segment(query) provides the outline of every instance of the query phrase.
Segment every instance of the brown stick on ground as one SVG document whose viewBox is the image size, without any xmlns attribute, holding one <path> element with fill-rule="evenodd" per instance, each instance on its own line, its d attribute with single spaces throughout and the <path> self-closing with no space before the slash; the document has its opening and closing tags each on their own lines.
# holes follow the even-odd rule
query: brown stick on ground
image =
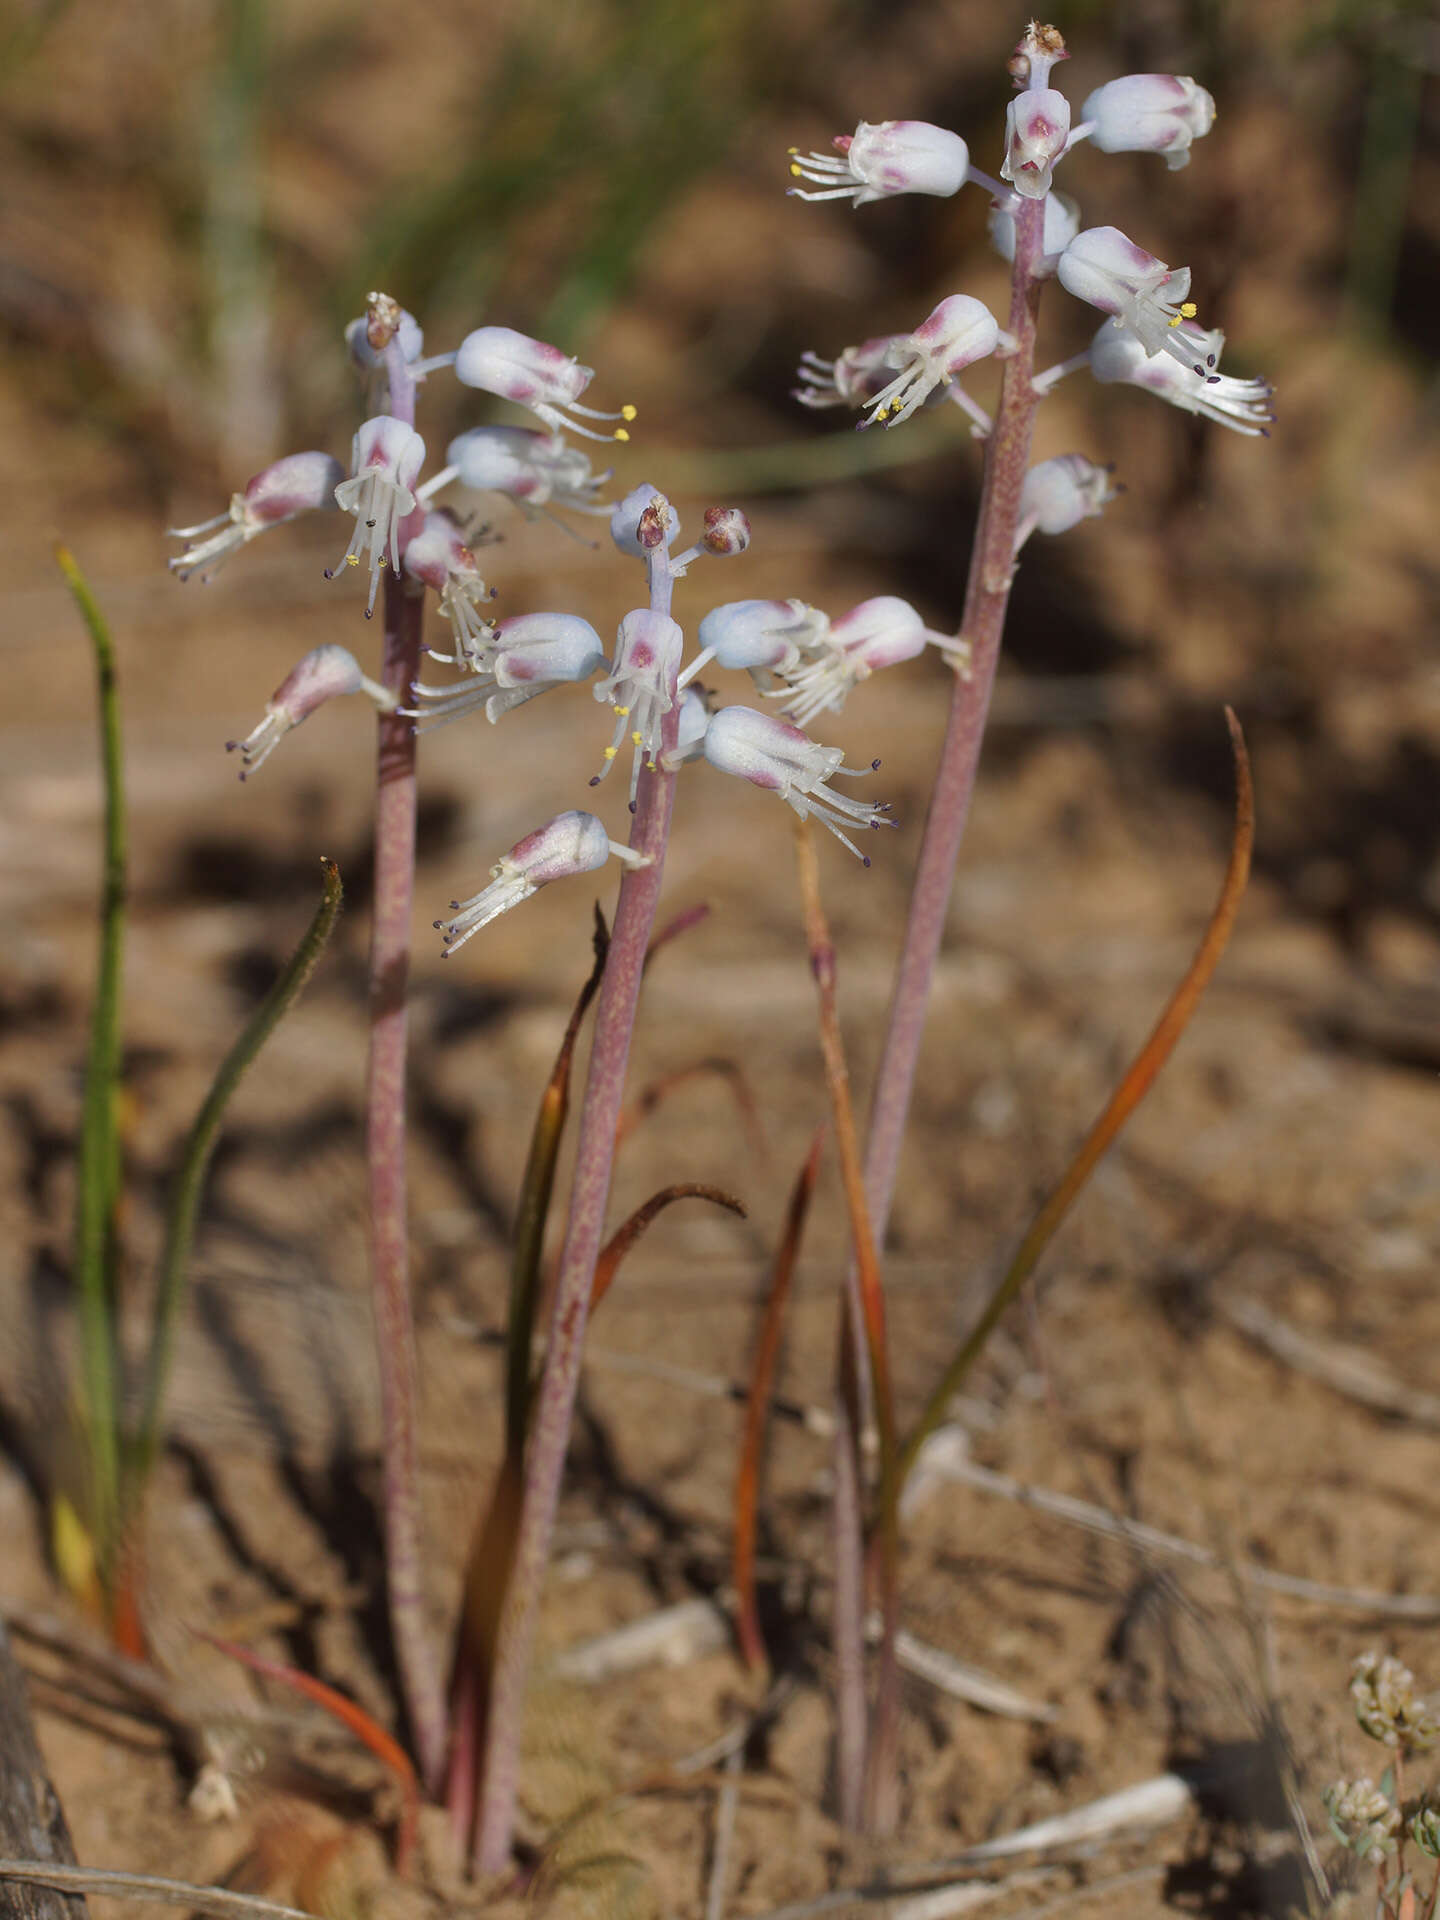
<svg viewBox="0 0 1440 1920">
<path fill-rule="evenodd" d="M 75 1856 L 60 1803 L 47 1775 L 30 1717 L 24 1677 L 11 1652 L 5 1629 L 0 1624 L 0 1857 L 19 1857 L 73 1866 Z M 83 1898 L 20 1882 L 0 1881 L 0 1920 L 84 1920 L 87 1909 Z"/>
</svg>

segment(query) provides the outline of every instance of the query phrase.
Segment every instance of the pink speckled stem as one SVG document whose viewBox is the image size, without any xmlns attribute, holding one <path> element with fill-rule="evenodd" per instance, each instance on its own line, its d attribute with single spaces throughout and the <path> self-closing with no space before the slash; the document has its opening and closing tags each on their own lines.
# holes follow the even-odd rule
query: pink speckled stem
<svg viewBox="0 0 1440 1920">
<path fill-rule="evenodd" d="M 659 770 L 641 774 L 630 844 L 653 864 L 624 872 L 597 1006 L 591 1058 L 582 1109 L 566 1236 L 559 1264 L 545 1365 L 532 1413 L 527 1445 L 523 1501 L 511 1573 L 501 1612 L 477 1808 L 474 1866 L 479 1875 L 501 1872 L 510 1860 L 518 1786 L 520 1738 L 540 1594 L 549 1553 L 578 1387 L 593 1276 L 602 1241 L 624 1085 L 645 959 L 657 908 L 673 807 L 676 774 Z M 651 608 L 669 613 L 672 580 L 663 548 L 650 562 Z M 673 748 L 678 735 L 679 701 L 664 721 L 661 750 Z"/>
<path fill-rule="evenodd" d="M 1016 352 L 1005 362 L 998 408 L 987 445 L 982 489 L 960 632 L 972 648 L 969 677 L 956 676 L 946 734 L 930 802 L 871 1111 L 866 1160 L 867 1194 L 876 1241 L 883 1243 L 922 1040 L 933 973 L 942 938 L 953 877 L 974 788 L 1009 599 L 1015 539 L 1038 399 L 1032 387 L 1045 202 L 1024 198 L 1015 215 L 1015 245 L 1009 327 L 1018 344 Z"/>
<path fill-rule="evenodd" d="M 366 1094 L 366 1127 L 372 1254 L 372 1286 L 381 1399 L 386 1567 L 390 1621 L 403 1698 L 421 1776 L 432 1793 L 442 1780 L 446 1746 L 446 1715 L 439 1663 L 425 1623 L 415 1344 L 408 1270 L 406 1131 L 407 992 L 414 883 L 417 795 L 415 722 L 396 713 L 380 714 L 378 727 L 373 919 L 369 974 L 370 1044 Z M 380 682 L 404 704 L 419 671 L 424 599 L 403 576 L 388 571 L 384 583 L 384 648 Z M 392 413 L 414 422 L 414 387 L 397 347 L 387 355 Z"/>
</svg>

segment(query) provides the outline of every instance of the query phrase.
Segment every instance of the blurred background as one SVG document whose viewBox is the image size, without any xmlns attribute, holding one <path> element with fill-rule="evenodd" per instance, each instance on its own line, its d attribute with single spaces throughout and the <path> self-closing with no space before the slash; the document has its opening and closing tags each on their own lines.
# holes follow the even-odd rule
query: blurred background
<svg viewBox="0 0 1440 1920">
<path fill-rule="evenodd" d="M 175 1143 L 230 1034 L 273 976 L 313 904 L 318 854 L 340 858 L 352 906 L 332 962 L 241 1099 L 218 1162 L 177 1412 L 176 1483 L 245 1536 L 254 1501 L 295 1500 L 317 1564 L 373 1593 L 371 1410 L 358 1165 L 371 725 L 367 711 L 327 708 L 242 790 L 223 754 L 303 651 L 331 639 L 372 657 L 353 582 L 325 582 L 346 535 L 330 515 L 267 534 L 207 586 L 167 578 L 164 527 L 206 519 L 269 460 L 307 446 L 346 456 L 360 410 L 340 334 L 378 286 L 420 317 L 432 353 L 491 321 L 551 339 L 598 369 L 588 400 L 640 409 L 615 485 L 660 484 L 689 521 L 714 500 L 743 504 L 756 532 L 745 558 L 694 570 L 680 617 L 738 596 L 796 595 L 838 613 L 869 593 L 899 592 L 942 628 L 959 618 L 978 477 L 977 449 L 945 409 L 885 435 L 792 402 L 797 357 L 912 328 L 949 292 L 1006 304 L 980 190 L 861 209 L 787 200 L 786 148 L 820 148 L 860 119 L 927 118 L 963 132 L 977 166 L 999 167 L 1009 52 L 1025 21 L 986 0 L 414 0 L 397 10 L 301 0 L 9 0 L 0 13 L 0 457 L 10 548 L 3 586 L 0 824 L 6 926 L 0 997 L 7 1429 L 20 1452 L 54 1403 L 35 1354 L 62 1345 L 70 1186 L 99 860 L 91 662 L 49 553 L 70 544 L 116 625 L 127 727 L 134 897 L 127 1003 L 134 1268 L 143 1277 Z M 1431 1148 L 1440 1035 L 1440 669 L 1436 656 L 1440 37 L 1420 0 L 1077 0 L 1060 8 L 1071 100 L 1126 71 L 1193 73 L 1220 108 L 1188 169 L 1080 148 L 1063 170 L 1088 224 L 1112 224 L 1193 277 L 1201 322 L 1227 330 L 1226 372 L 1274 380 L 1279 424 L 1267 442 L 1201 424 L 1139 392 L 1069 378 L 1041 410 L 1037 456 L 1082 450 L 1126 486 L 1103 520 L 1026 551 L 897 1215 L 893 1272 L 901 1392 L 923 1393 L 936 1347 L 1059 1168 L 1190 951 L 1227 846 L 1231 779 L 1221 703 L 1237 707 L 1252 741 L 1260 811 L 1255 887 L 1223 978 L 1137 1137 L 1088 1200 L 1049 1294 L 1058 1384 L 1112 1493 L 1143 1458 L 1149 1514 L 1194 1526 L 1205 1497 L 1193 1429 L 1162 1412 L 1196 1372 L 1222 1474 L 1268 1447 L 1278 1501 L 1253 1523 L 1311 1570 L 1379 1583 L 1416 1564 L 1411 1507 L 1360 1537 L 1290 1501 L 1334 1415 L 1322 1389 L 1288 1402 L 1253 1355 L 1229 1359 L 1200 1298 L 1241 1260 L 1275 1309 L 1412 1366 L 1430 1323 L 1440 1201 Z M 436 1512 L 467 1514 L 496 1430 L 493 1365 L 459 1359 L 454 1330 L 497 1321 L 507 1226 L 534 1100 L 588 954 L 588 895 L 555 887 L 441 967 L 429 922 L 529 826 L 584 797 L 605 734 L 585 695 L 558 693 L 491 729 L 475 718 L 427 739 L 415 995 L 415 1239 L 435 1429 L 477 1435 L 434 1465 Z M 671 1215 L 613 1304 L 615 1344 L 743 1363 L 755 1279 L 822 1098 L 783 810 L 698 768 L 686 775 L 668 886 L 676 911 L 706 899 L 712 916 L 658 967 L 636 1061 L 636 1087 L 683 1078 L 621 1160 L 626 1203 L 675 1178 L 719 1179 L 752 1202 L 751 1225 Z M 855 1070 L 864 1100 L 948 689 L 942 666 L 923 660 L 870 683 L 822 732 L 868 760 L 903 823 L 867 873 L 824 851 Z M 688 1528 L 723 1525 L 733 1423 L 610 1381 L 595 1386 L 577 1498 L 662 1477 Z M 492 500 L 482 563 L 506 613 L 562 607 L 611 632 L 637 585 L 615 557 Z M 831 1200 L 817 1217 L 790 1363 L 793 1389 L 823 1396 L 840 1217 Z M 991 1790 L 1045 1796 L 1023 1744 L 942 1789 L 925 1817 L 966 1828 Z M 522 417 L 438 375 L 422 390 L 419 425 L 433 456 L 465 425 Z M 310 1653 L 360 1684 L 384 1637 L 331 1596 Z M 221 1530 L 175 1594 L 266 1591 L 266 1571 Z M 995 1459 L 1061 1473 L 1032 1397 L 991 1431 Z M 1042 365 L 1084 346 L 1095 317 L 1055 289 L 1041 307 Z M 1063 1626 L 1038 1666 L 1086 1699 L 1099 1641 Z M 618 1551 L 594 1585 L 589 1623 L 638 1605 L 635 1567 Z M 984 1656 L 986 1629 L 953 1613 L 953 1570 L 926 1601 L 958 1651 Z M 1097 1783 L 1137 1738 L 1121 1717 L 1081 1741 Z M 1131 1703 L 1162 1759 L 1175 1728 L 1144 1689 Z M 10 1518 L 43 1593 L 38 1533 L 18 1492 Z M 659 1549 L 644 1591 L 682 1592 L 691 1575 Z M 1017 1348 L 986 1392 L 1035 1377 Z M 804 1527 L 810 1459 L 785 1480 Z"/>
</svg>

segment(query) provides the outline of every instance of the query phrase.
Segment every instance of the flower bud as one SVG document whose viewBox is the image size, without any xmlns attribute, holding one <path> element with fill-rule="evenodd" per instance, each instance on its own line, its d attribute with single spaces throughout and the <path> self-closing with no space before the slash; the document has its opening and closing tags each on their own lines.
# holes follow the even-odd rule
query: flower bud
<svg viewBox="0 0 1440 1920">
<path fill-rule="evenodd" d="M 1072 453 L 1043 461 L 1029 470 L 1022 487 L 1017 548 L 1033 530 L 1054 536 L 1069 530 L 1085 518 L 1098 516 L 1116 492 L 1111 483 L 1109 470 L 1095 465 L 1083 455 Z"/>
<path fill-rule="evenodd" d="M 667 499 L 651 483 L 642 483 L 624 496 L 611 510 L 610 529 L 612 540 L 619 551 L 632 557 L 644 558 L 663 544 L 668 549 L 681 532 L 679 519 Z"/>
<path fill-rule="evenodd" d="M 1103 152 L 1152 151 L 1164 153 L 1167 165 L 1172 171 L 1188 165 L 1192 140 L 1205 136 L 1213 124 L 1215 109 L 1213 97 L 1190 77 L 1155 74 L 1138 74 L 1116 79 L 1095 90 L 1084 102 L 1080 118 L 1093 144 Z"/>
<path fill-rule="evenodd" d="M 1048 278 L 1054 276 L 1061 255 L 1080 230 L 1080 209 L 1074 198 L 1054 190 L 1045 198 L 1043 218 L 1042 255 L 1036 269 L 1036 278 Z M 1003 259 L 1013 262 L 1015 246 L 1015 222 L 1012 214 L 999 205 L 992 205 L 987 222 L 992 243 Z"/>
<path fill-rule="evenodd" d="M 460 343 L 453 371 L 461 382 L 530 408 L 554 432 L 569 430 L 595 440 L 629 440 L 628 432 L 622 427 L 608 434 L 595 431 L 573 418 L 632 421 L 637 411 L 632 405 L 610 414 L 579 405 L 579 397 L 587 388 L 595 372 L 559 349 L 506 327 L 490 326 L 473 331 Z"/>
<path fill-rule="evenodd" d="M 808 200 L 851 198 L 855 207 L 908 192 L 949 198 L 965 183 L 969 169 L 968 147 L 958 133 L 921 121 L 894 121 L 872 124 L 861 121 L 854 135 L 836 136 L 832 143 L 840 157 L 814 153 L 804 156 L 791 149 L 791 175 L 814 183 L 821 191 L 809 192 L 799 187 L 790 189 L 793 196 Z"/>
<path fill-rule="evenodd" d="M 738 508 L 713 506 L 705 510 L 702 543 L 707 552 L 725 557 L 734 556 L 745 552 L 751 542 L 752 535 L 750 523 L 746 514 Z"/>
<path fill-rule="evenodd" d="M 1006 155 L 999 174 L 1026 198 L 1041 198 L 1050 191 L 1054 163 L 1063 153 L 1070 135 L 1070 106 L 1065 96 L 1053 89 L 1040 88 L 1023 92 L 1012 99 L 1007 110 Z"/>
</svg>

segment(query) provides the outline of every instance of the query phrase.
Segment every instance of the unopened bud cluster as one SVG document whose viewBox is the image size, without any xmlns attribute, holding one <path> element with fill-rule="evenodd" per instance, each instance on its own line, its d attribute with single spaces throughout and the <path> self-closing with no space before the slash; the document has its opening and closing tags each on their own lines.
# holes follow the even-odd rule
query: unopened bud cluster
<svg viewBox="0 0 1440 1920">
<path fill-rule="evenodd" d="M 1407 1904 L 1389 1897 L 1409 1885 L 1404 1856 L 1408 1844 L 1434 1859 L 1440 1859 L 1440 1802 L 1432 1789 L 1407 1796 L 1403 1792 L 1404 1768 L 1412 1756 L 1432 1750 L 1440 1739 L 1440 1725 L 1429 1702 L 1417 1691 L 1414 1676 L 1398 1659 L 1369 1651 L 1353 1663 L 1349 1693 L 1359 1727 L 1393 1756 L 1377 1784 L 1369 1775 L 1339 1779 L 1323 1790 L 1321 1798 L 1333 1837 L 1360 1861 L 1381 1866 L 1386 1883 L 1379 1911 L 1389 1920 L 1402 1920 Z"/>
</svg>

